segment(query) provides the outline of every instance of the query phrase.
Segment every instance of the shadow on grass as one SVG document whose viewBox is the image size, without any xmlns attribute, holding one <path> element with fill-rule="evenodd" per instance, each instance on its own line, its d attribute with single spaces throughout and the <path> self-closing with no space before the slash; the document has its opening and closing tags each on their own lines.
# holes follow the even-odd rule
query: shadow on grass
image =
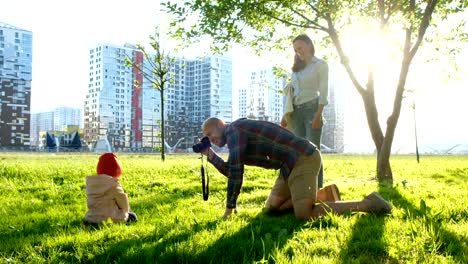
<svg viewBox="0 0 468 264">
<path fill-rule="evenodd" d="M 355 216 L 357 217 L 356 222 L 353 227 L 353 231 L 351 237 L 340 253 L 341 261 L 343 263 L 348 263 L 352 260 L 357 263 L 380 263 L 385 259 L 391 261 L 387 251 L 387 246 L 382 238 L 384 233 L 385 218 L 382 216 L 371 214 L 360 213 Z"/>
<path fill-rule="evenodd" d="M 442 220 L 439 214 L 433 214 L 430 208 L 426 206 L 424 201 L 421 201 L 419 208 L 414 205 L 401 194 L 398 186 L 395 187 L 390 184 L 382 183 L 379 186 L 379 193 L 396 207 L 404 209 L 408 218 L 419 218 L 423 220 L 424 227 L 431 238 L 425 241 L 424 248 L 428 253 L 436 253 L 445 256 L 450 256 L 459 263 L 466 263 L 468 257 L 466 252 L 468 252 L 467 239 L 460 238 L 455 234 L 445 229 L 442 224 Z M 380 263 L 384 262 L 395 263 L 399 262 L 389 256 L 382 238 L 384 232 L 385 218 L 370 214 L 360 216 L 353 228 L 353 232 L 351 238 L 341 253 L 342 262 L 347 263 L 351 260 L 359 262 L 372 263 Z"/>
<path fill-rule="evenodd" d="M 385 216 L 365 213 L 357 213 L 355 215 L 356 219 L 351 236 L 347 243 L 340 252 L 341 263 L 383 263 L 381 262 L 398 263 L 390 257 L 387 251 L 387 246 L 383 239 L 385 224 Z M 387 198 L 385 194 L 379 189 L 379 193 L 385 198 Z"/>
<path fill-rule="evenodd" d="M 251 263 L 255 261 L 273 261 L 272 253 L 286 245 L 288 240 L 299 230 L 303 228 L 308 223 L 298 221 L 291 214 L 278 217 L 268 216 L 262 212 L 252 217 L 243 215 L 239 216 L 247 224 L 231 234 L 229 224 L 221 220 L 209 221 L 205 223 L 196 223 L 190 229 L 178 230 L 164 230 L 168 227 L 161 227 L 163 230 L 155 230 L 153 234 L 143 237 L 133 237 L 113 243 L 108 240 L 104 246 L 106 250 L 84 261 L 99 263 L 117 262 L 122 263 Z M 306 228 L 323 228 L 323 226 L 309 224 Z M 226 229 L 226 233 L 218 235 L 219 229 Z M 205 237 L 220 236 L 214 239 Z"/>
<path fill-rule="evenodd" d="M 21 207 L 21 212 L 28 212 L 25 216 L 14 210 L 14 205 L 5 209 L 14 213 L 2 223 L 4 225 L 0 227 L 0 236 L 2 240 L 0 247 L 0 253 L 13 257 L 17 257 L 21 261 L 25 261 L 23 252 L 36 248 L 40 249 L 46 257 L 49 249 L 51 254 L 58 254 L 61 252 L 70 253 L 70 261 L 76 261 L 75 250 L 73 243 L 66 243 L 57 248 L 43 246 L 45 240 L 56 237 L 66 235 L 76 235 L 84 230 L 88 232 L 93 232 L 111 228 L 113 225 L 101 224 L 87 224 L 84 218 L 86 212 L 85 208 L 71 219 L 65 218 L 52 209 L 48 210 L 53 214 L 53 218 L 48 216 L 46 208 L 48 204 L 38 206 L 33 204 Z M 140 211 L 154 211 L 154 207 L 162 204 L 172 205 L 192 199 L 199 194 L 201 198 L 201 188 L 194 187 L 181 190 L 180 188 L 173 189 L 163 194 L 156 194 L 148 199 L 135 199 L 129 198 L 131 207 L 138 215 Z M 56 195 L 50 197 L 59 200 Z M 29 214 L 35 215 L 29 218 Z"/>
<path fill-rule="evenodd" d="M 389 184 L 382 183 L 379 186 L 380 193 L 387 194 L 386 196 L 395 206 L 406 210 L 408 218 L 419 218 L 423 220 L 425 230 L 426 230 L 430 238 L 425 241 L 424 247 L 427 252 L 436 253 L 445 256 L 450 256 L 459 263 L 467 263 L 468 259 L 468 239 L 460 237 L 445 228 L 442 223 L 443 219 L 440 213 L 433 212 L 431 208 L 427 206 L 424 200 L 420 201 L 419 209 L 404 197 L 401 194 L 399 190 L 399 186 L 393 186 Z"/>
<path fill-rule="evenodd" d="M 79 232 L 84 225 L 82 219 L 78 218 L 72 220 L 68 222 L 62 223 L 60 222 L 65 222 L 57 219 L 42 218 L 40 219 L 32 219 L 28 222 L 24 223 L 20 226 L 16 226 L 10 225 L 7 230 L 1 232 L 2 244 L 0 247 L 0 252 L 7 254 L 15 254 L 15 252 L 20 252 L 24 251 L 30 247 L 34 248 L 42 245 L 42 241 L 47 237 L 62 234 L 66 232 L 70 234 L 75 234 Z"/>
<path fill-rule="evenodd" d="M 293 214 L 286 215 L 277 217 L 265 215 L 263 212 L 247 220 L 248 224 L 234 233 L 221 235 L 215 242 L 192 255 L 187 256 L 183 261 L 194 263 L 251 263 L 257 261 L 274 261 L 271 254 L 276 250 L 281 249 L 294 234 L 303 227 L 306 222 L 301 222 L 296 220 Z"/>
<path fill-rule="evenodd" d="M 407 218 L 414 219 L 422 219 L 425 228 L 430 238 L 425 240 L 423 247 L 426 252 L 431 253 L 439 254 L 443 256 L 450 256 L 458 262 L 463 263 L 467 262 L 468 243 L 467 239 L 461 238 L 452 232 L 445 229 L 442 224 L 442 220 L 439 213 L 432 213 L 430 208 L 426 206 L 425 202 L 421 200 L 419 208 L 405 198 L 400 192 L 399 188 L 386 183 L 381 183 L 379 186 L 379 193 L 386 199 L 392 203 L 394 207 L 403 209 L 406 213 Z M 358 214 L 358 218 L 353 228 L 353 232 L 346 246 L 341 252 L 341 263 L 347 263 L 351 262 L 378 263 L 386 262 L 391 263 L 398 263 L 398 261 L 390 256 L 387 251 L 387 247 L 382 238 L 384 233 L 385 221 L 385 217 L 369 214 Z"/>
</svg>

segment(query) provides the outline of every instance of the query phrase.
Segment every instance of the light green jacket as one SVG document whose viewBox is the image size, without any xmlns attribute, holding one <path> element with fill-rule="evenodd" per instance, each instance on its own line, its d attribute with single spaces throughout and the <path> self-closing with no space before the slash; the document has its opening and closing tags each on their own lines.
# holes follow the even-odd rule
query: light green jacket
<svg viewBox="0 0 468 264">
<path fill-rule="evenodd" d="M 328 66 L 325 61 L 314 56 L 309 64 L 301 71 L 292 73 L 290 85 L 291 84 L 293 88 L 293 105 L 299 105 L 311 101 L 320 95 L 319 104 L 326 105 L 328 104 Z"/>
</svg>

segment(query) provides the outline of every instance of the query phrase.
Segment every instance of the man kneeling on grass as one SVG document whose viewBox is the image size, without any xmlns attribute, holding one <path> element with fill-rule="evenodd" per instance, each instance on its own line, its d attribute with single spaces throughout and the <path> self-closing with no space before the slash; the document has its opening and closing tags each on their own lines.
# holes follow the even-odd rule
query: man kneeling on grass
<svg viewBox="0 0 468 264">
<path fill-rule="evenodd" d="M 227 163 L 210 148 L 203 150 L 202 154 L 207 155 L 210 162 L 224 175 L 228 178 L 226 210 L 223 217 L 228 218 L 236 207 L 238 196 L 242 187 L 244 172 L 244 165 L 251 165 L 271 169 L 280 169 L 280 174 L 276 181 L 266 202 L 265 207 L 272 210 L 281 211 L 293 208 L 296 218 L 304 220 L 315 218 L 326 214 L 330 211 L 337 214 L 343 214 L 349 212 L 390 213 L 393 207 L 376 192 L 370 194 L 360 201 L 334 201 L 330 198 L 326 203 L 317 199 L 317 178 L 321 163 L 321 154 L 314 144 L 303 138 L 296 136 L 288 130 L 270 122 L 253 120 L 242 118 L 226 125 L 223 120 L 213 117 L 206 120 L 202 125 L 203 134 L 209 138 L 212 143 L 220 147 L 227 145 L 229 152 Z"/>
</svg>

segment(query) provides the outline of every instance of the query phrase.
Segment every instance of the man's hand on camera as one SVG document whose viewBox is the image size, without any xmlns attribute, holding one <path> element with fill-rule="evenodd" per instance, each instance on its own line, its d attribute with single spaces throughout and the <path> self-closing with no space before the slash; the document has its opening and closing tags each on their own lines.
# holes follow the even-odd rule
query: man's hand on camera
<svg viewBox="0 0 468 264">
<path fill-rule="evenodd" d="M 211 148 L 209 147 L 207 148 L 202 150 L 201 153 L 204 155 L 209 156 L 209 153 Z"/>
<path fill-rule="evenodd" d="M 202 154 L 207 156 L 208 158 L 208 160 L 212 160 L 215 154 L 213 150 L 210 148 L 212 147 L 208 148 L 204 150 L 201 152 Z"/>
</svg>

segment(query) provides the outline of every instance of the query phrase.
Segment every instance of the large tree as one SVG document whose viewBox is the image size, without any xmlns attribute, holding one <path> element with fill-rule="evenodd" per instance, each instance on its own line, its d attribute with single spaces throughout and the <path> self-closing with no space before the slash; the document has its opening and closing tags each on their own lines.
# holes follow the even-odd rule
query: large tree
<svg viewBox="0 0 468 264">
<path fill-rule="evenodd" d="M 260 52 L 274 48 L 284 49 L 290 42 L 292 35 L 308 30 L 324 35 L 326 40 L 331 41 L 336 49 L 337 55 L 345 69 L 352 83 L 362 98 L 366 113 L 367 121 L 377 154 L 377 179 L 393 181 L 390 163 L 391 148 L 401 110 L 405 87 L 412 62 L 425 37 L 428 28 L 433 24 L 434 18 L 445 19 L 448 15 L 464 11 L 468 1 L 410 0 L 376 0 L 372 1 L 358 0 L 351 1 L 315 0 L 278 1 L 268 0 L 232 0 L 228 1 L 204 0 L 168 2 L 164 4 L 168 12 L 175 16 L 172 25 L 174 36 L 188 42 L 195 41 L 206 35 L 211 36 L 213 40 L 212 49 L 217 50 L 227 50 L 233 42 L 250 46 Z M 375 68 L 369 66 L 366 79 L 362 80 L 357 74 L 358 70 L 348 55 L 353 51 L 343 42 L 342 36 L 350 30 L 350 26 L 360 21 L 376 25 L 379 32 L 399 31 L 402 37 L 399 43 L 399 65 L 398 77 L 393 86 L 395 90 L 392 110 L 386 121 L 385 130 L 379 120 L 379 113 L 375 93 Z"/>
</svg>

